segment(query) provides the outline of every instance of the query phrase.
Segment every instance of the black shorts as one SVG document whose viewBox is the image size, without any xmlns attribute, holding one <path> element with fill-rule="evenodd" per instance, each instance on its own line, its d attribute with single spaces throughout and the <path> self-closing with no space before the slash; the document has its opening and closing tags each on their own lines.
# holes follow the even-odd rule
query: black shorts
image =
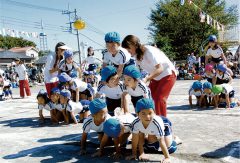
<svg viewBox="0 0 240 163">
<path fill-rule="evenodd" d="M 219 62 L 224 60 L 220 57 L 218 58 L 213 58 L 212 56 L 211 62 L 212 61 L 216 63 L 221 63 Z"/>
<path fill-rule="evenodd" d="M 229 94 L 229 98 L 234 98 L 235 92 L 233 89 Z M 219 96 L 219 98 L 224 98 L 225 100 L 225 97 L 226 99 L 225 94 L 221 93 Z"/>
<path fill-rule="evenodd" d="M 135 97 L 136 96 L 131 96 L 131 100 L 133 104 L 134 108 L 136 108 L 136 105 L 137 101 L 143 98 L 143 96 L 139 96 Z"/>
<path fill-rule="evenodd" d="M 114 115 L 114 111 L 117 107 L 121 107 L 121 98 L 119 99 L 111 99 L 107 97 L 106 96 L 106 100 L 108 112 L 112 117 Z"/>
</svg>

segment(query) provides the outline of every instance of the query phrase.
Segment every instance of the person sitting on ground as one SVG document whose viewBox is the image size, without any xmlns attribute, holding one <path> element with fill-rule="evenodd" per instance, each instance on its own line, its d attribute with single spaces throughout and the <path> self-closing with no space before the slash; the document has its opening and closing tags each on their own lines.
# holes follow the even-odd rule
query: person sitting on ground
<svg viewBox="0 0 240 163">
<path fill-rule="evenodd" d="M 86 148 L 86 144 L 88 133 L 90 133 L 91 130 L 93 130 L 98 133 L 98 138 L 100 142 L 101 142 L 103 135 L 103 123 L 111 117 L 107 112 L 107 105 L 105 101 L 104 100 L 99 98 L 95 98 L 94 100 L 90 102 L 89 107 L 90 112 L 91 114 L 88 118 L 84 120 L 83 125 L 83 131 L 81 141 L 81 148 L 80 155 L 84 155 L 87 153 Z"/>
</svg>

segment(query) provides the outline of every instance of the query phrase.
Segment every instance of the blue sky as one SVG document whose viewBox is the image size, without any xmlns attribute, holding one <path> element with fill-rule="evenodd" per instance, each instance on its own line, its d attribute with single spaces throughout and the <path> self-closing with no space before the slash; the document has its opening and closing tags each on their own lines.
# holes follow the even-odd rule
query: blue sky
<svg viewBox="0 0 240 163">
<path fill-rule="evenodd" d="M 48 45 L 49 49 L 53 50 L 56 43 L 60 41 L 64 42 L 75 50 L 77 50 L 77 39 L 75 35 L 65 32 L 60 29 L 60 26 L 67 26 L 68 16 L 58 11 L 41 10 L 29 7 L 24 7 L 13 2 L 20 2 L 35 5 L 58 9 L 65 10 L 70 6 L 70 10 L 73 11 L 76 7 L 78 16 L 85 20 L 87 24 L 85 29 L 80 31 L 80 41 L 96 48 L 102 48 L 105 46 L 104 39 L 104 33 L 111 31 L 118 31 L 123 39 L 127 34 L 134 34 L 138 36 L 143 43 L 151 42 L 147 28 L 150 22 L 148 18 L 152 9 L 157 0 L 120 0 L 122 1 L 112 0 L 43 0 L 39 1 L 29 0 L 10 0 L 11 4 L 5 0 L 0 0 L 0 29 L 4 28 L 7 29 L 12 29 L 20 31 L 35 32 L 41 33 L 40 24 L 42 18 L 44 26 L 44 31 L 47 35 Z M 227 0 L 227 5 L 235 4 L 239 4 L 238 0 Z M 36 43 L 39 48 L 39 39 L 35 38 L 28 38 Z"/>
</svg>

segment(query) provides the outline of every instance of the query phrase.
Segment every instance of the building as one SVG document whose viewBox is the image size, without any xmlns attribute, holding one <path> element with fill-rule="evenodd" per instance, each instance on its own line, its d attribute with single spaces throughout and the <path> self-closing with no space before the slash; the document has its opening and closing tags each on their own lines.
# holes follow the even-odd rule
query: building
<svg viewBox="0 0 240 163">
<path fill-rule="evenodd" d="M 38 58 L 39 49 L 38 51 L 35 47 L 31 47 L 32 46 L 28 47 L 15 47 L 8 50 L 9 51 L 17 53 L 24 53 L 25 55 L 35 59 L 39 59 Z"/>
</svg>

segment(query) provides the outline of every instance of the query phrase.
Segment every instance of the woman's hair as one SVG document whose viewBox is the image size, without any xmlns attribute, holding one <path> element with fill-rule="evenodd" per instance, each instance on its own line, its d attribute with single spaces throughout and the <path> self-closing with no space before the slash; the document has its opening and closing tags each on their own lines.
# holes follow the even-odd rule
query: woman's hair
<svg viewBox="0 0 240 163">
<path fill-rule="evenodd" d="M 66 44 L 62 42 L 58 42 L 55 47 L 55 52 L 56 56 L 54 66 L 55 68 L 57 66 L 57 62 L 58 60 L 62 60 L 63 58 L 63 56 L 60 56 L 60 57 L 56 54 L 58 54 L 59 47 L 63 46 Z"/>
<path fill-rule="evenodd" d="M 143 52 L 142 47 L 144 45 L 141 45 L 139 38 L 133 35 L 130 35 L 126 36 L 122 42 L 122 47 L 128 49 L 129 49 L 131 44 L 133 46 L 136 48 L 136 56 L 137 60 L 142 60 L 144 54 L 144 50 Z"/>
<path fill-rule="evenodd" d="M 90 46 L 89 48 L 88 46 L 87 52 L 88 52 L 87 56 L 92 56 L 94 55 L 94 51 L 91 55 L 89 55 L 90 50 L 94 48 Z"/>
</svg>

